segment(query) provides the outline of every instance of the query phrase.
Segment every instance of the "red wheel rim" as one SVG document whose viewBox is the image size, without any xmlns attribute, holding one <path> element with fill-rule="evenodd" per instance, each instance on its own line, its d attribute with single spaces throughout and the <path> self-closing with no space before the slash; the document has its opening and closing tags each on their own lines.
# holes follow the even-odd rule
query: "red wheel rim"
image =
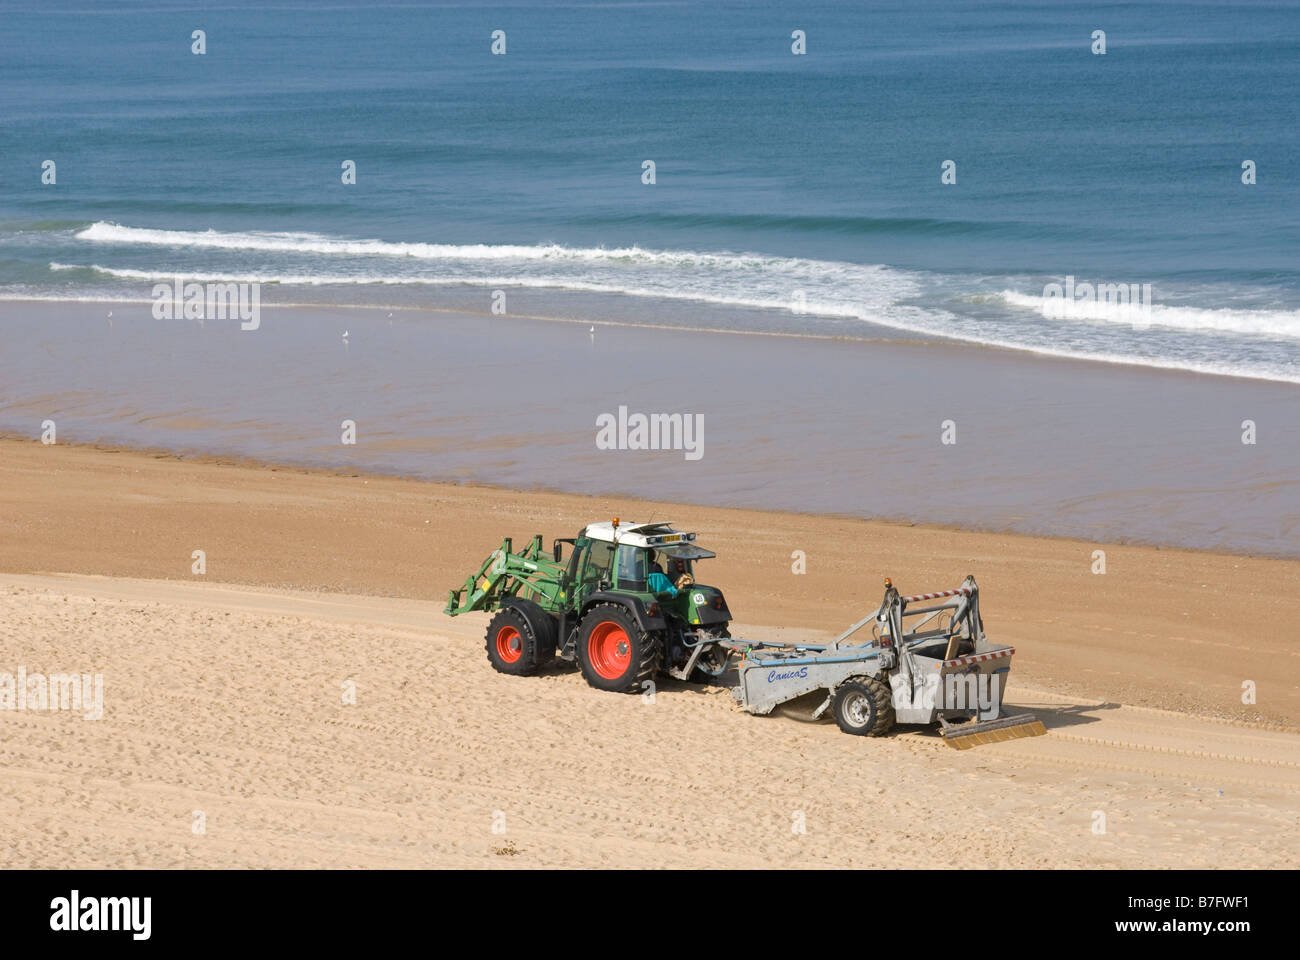
<svg viewBox="0 0 1300 960">
<path fill-rule="evenodd" d="M 607 621 L 598 624 L 591 632 L 588 642 L 588 654 L 591 665 L 597 674 L 603 678 L 613 680 L 622 677 L 627 671 L 631 661 L 631 643 L 625 631 L 617 622 Z"/>
<path fill-rule="evenodd" d="M 523 646 L 519 631 L 510 625 L 500 628 L 496 638 L 496 650 L 502 661 L 509 663 L 515 663 L 521 658 L 523 651 Z"/>
</svg>

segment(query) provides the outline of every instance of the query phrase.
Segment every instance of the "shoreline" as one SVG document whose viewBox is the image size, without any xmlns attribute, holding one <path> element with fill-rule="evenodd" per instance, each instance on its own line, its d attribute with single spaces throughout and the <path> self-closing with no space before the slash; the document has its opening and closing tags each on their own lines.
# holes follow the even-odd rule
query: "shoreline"
<svg viewBox="0 0 1300 960">
<path fill-rule="evenodd" d="M 1290 384 L 1058 358 L 1005 349 L 975 350 L 958 341 L 834 340 L 775 333 L 746 336 L 605 321 L 590 335 L 580 322 L 428 311 L 390 315 L 371 309 L 282 308 L 254 334 L 224 324 L 157 323 L 145 309 L 118 308 L 109 318 L 47 302 L 37 309 L 3 309 L 12 345 L 0 359 L 0 433 L 36 437 L 49 418 L 63 440 L 450 482 L 476 481 L 506 489 L 548 490 L 884 520 L 982 532 L 1008 532 L 1259 556 L 1300 557 L 1300 424 L 1293 421 L 1296 391 Z M 599 417 L 624 405 L 635 411 L 675 411 L 707 423 L 707 456 L 686 462 L 673 451 L 605 450 L 592 443 Z M 1247 418 L 1259 424 L 1259 444 L 1244 447 L 1240 427 Z M 357 423 L 357 442 L 340 444 L 340 423 Z M 940 434 L 942 425 L 960 422 L 960 446 Z"/>
<path fill-rule="evenodd" d="M 898 336 L 880 335 L 825 334 L 808 331 L 759 330 L 658 323 L 636 320 L 617 320 L 512 312 L 505 316 L 512 320 L 602 327 L 862 344 L 893 344 L 909 346 L 945 346 L 1024 357 L 1033 360 L 1108 367 L 1254 384 L 1283 385 L 1300 389 L 1300 383 L 1288 378 L 1204 369 L 1170 363 L 1149 363 L 1113 355 L 1059 352 L 1005 343 L 981 341 L 939 334 L 920 333 L 879 323 L 859 321 L 865 327 L 881 331 L 896 331 Z M 460 306 L 439 306 L 405 303 L 354 303 L 319 301 L 288 301 L 260 304 L 265 310 L 381 311 L 466 316 L 491 319 L 502 315 Z M 5 304 L 106 304 L 153 305 L 151 297 L 96 297 L 0 297 L 0 308 Z M 737 306 L 699 301 L 700 306 L 719 310 L 734 309 L 783 315 L 787 311 L 777 307 Z M 568 295 L 585 293 L 564 288 L 541 291 Z M 504 289 L 537 293 L 537 288 L 503 285 Z M 600 292 L 599 297 L 621 298 L 628 295 Z M 689 299 L 674 303 L 689 305 L 696 302 Z M 826 314 L 822 319 L 835 320 L 843 319 Z M 466 284 L 464 290 L 478 289 L 475 285 Z M 807 311 L 808 316 L 822 316 L 813 311 Z"/>
<path fill-rule="evenodd" d="M 199 581 L 429 601 L 438 604 L 508 535 L 518 544 L 538 532 L 549 538 L 573 535 L 583 524 L 609 516 L 665 518 L 693 531 L 715 552 L 708 579 L 723 588 L 740 624 L 831 633 L 842 629 L 877 603 L 885 575 L 906 590 L 947 589 L 972 572 L 985 590 L 984 615 L 990 632 L 1017 646 L 1015 676 L 1030 686 L 1066 695 L 1242 722 L 1300 726 L 1300 685 L 1288 663 L 1286 628 L 1300 561 L 1131 545 L 1106 544 L 1107 573 L 1092 574 L 1092 541 L 976 532 L 809 514 L 714 507 L 395 478 L 356 471 L 251 464 L 223 458 L 0 439 L 1 573 L 65 573 L 175 581 Z M 1259 684 L 1258 704 L 1241 704 L 1242 681 Z M 192 575 L 192 552 L 205 550 L 206 574 Z M 793 573 L 793 551 L 805 552 L 807 574 Z"/>
</svg>

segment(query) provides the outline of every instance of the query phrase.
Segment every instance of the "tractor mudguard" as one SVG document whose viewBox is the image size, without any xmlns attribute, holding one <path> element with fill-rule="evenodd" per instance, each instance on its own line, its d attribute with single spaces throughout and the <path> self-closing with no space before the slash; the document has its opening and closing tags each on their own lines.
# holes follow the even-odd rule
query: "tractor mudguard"
<svg viewBox="0 0 1300 960">
<path fill-rule="evenodd" d="M 554 651 L 558 641 L 558 619 L 548 613 L 536 602 L 524 598 L 514 597 L 503 597 L 498 605 L 502 608 L 512 607 L 523 615 L 532 628 L 534 636 L 544 645 L 549 645 L 549 650 Z"/>
<path fill-rule="evenodd" d="M 554 617 L 544 611 L 542 607 L 535 602 L 525 598 L 515 597 L 502 597 L 498 604 L 500 608 L 513 607 L 523 614 L 535 630 L 544 629 L 546 621 L 555 621 Z"/>
<path fill-rule="evenodd" d="M 599 591 L 588 595 L 584 600 L 577 619 L 581 619 L 591 607 L 599 603 L 615 603 L 627 607 L 636 619 L 642 630 L 646 632 L 661 631 L 666 628 L 666 620 L 661 613 L 655 616 L 649 614 L 643 601 L 638 597 L 611 591 Z"/>
</svg>

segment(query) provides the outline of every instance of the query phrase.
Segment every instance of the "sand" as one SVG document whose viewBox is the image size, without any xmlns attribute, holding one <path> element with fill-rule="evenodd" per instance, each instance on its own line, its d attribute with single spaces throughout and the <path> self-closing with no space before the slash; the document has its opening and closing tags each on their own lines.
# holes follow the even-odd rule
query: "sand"
<svg viewBox="0 0 1300 960">
<path fill-rule="evenodd" d="M 1093 575 L 1090 543 L 802 516 L 465 487 L 8 440 L 0 443 L 0 671 L 92 672 L 104 676 L 104 719 L 88 721 L 75 712 L 0 711 L 0 866 L 868 866 L 1295 867 L 1300 859 L 1300 673 L 1287 629 L 1300 579 L 1298 562 L 1139 547 L 1107 547 L 1107 574 Z M 813 636 L 845 626 L 878 602 L 883 575 L 907 590 L 942 589 L 975 572 L 989 634 L 1018 647 L 1008 700 L 1043 717 L 1048 736 L 958 753 L 921 728 L 867 741 L 792 716 L 746 717 L 723 691 L 665 682 L 653 702 L 597 692 L 561 664 L 537 679 L 498 676 L 482 655 L 483 616 L 443 617 L 444 596 L 506 535 L 571 536 L 585 521 L 614 515 L 678 520 L 719 553 L 708 578 L 726 590 L 740 636 Z M 207 551 L 207 575 L 190 574 L 194 549 Z M 807 575 L 791 573 L 791 551 L 807 552 Z M 1242 680 L 1257 683 L 1258 703 L 1241 704 Z"/>
</svg>

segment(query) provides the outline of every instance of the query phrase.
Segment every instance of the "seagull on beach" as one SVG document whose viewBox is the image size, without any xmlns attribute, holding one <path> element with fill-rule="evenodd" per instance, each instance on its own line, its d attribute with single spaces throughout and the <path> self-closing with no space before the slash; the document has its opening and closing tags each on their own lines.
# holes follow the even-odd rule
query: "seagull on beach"
<svg viewBox="0 0 1300 960">
<path fill-rule="evenodd" d="M 342 335 L 342 340 L 347 344 L 349 336 L 349 331 L 345 330 Z"/>
</svg>

